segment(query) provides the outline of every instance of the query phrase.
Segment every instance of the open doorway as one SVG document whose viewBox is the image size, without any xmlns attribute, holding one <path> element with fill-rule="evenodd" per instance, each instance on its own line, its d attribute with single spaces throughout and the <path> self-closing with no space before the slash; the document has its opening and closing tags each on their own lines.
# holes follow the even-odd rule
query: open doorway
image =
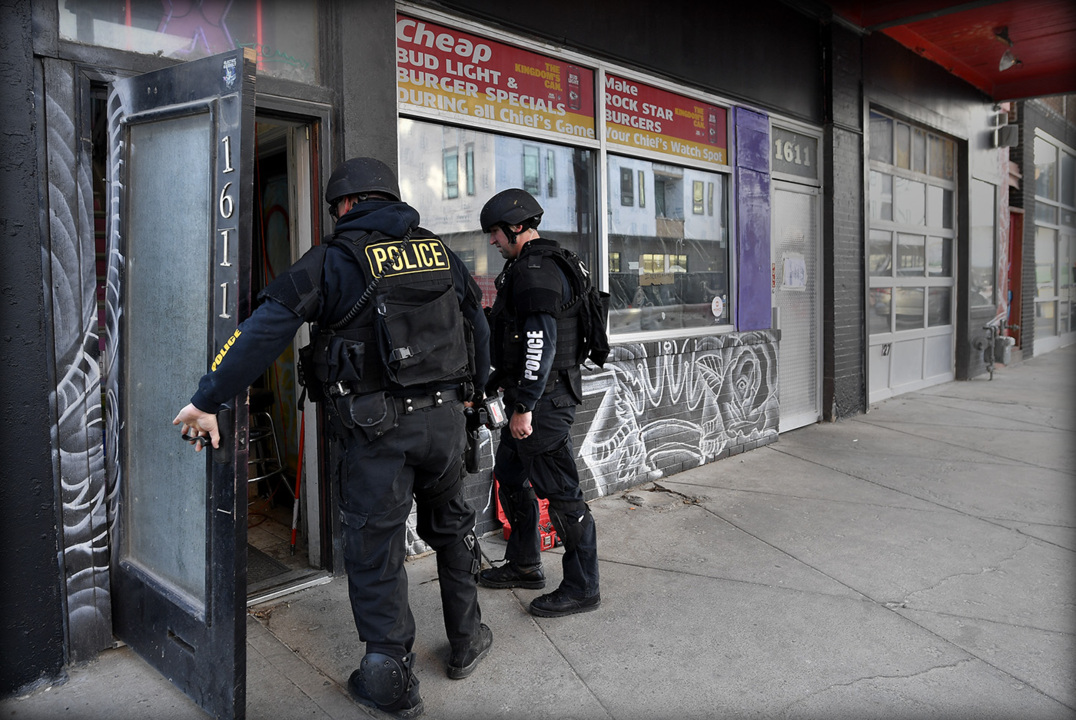
<svg viewBox="0 0 1076 720">
<path fill-rule="evenodd" d="M 304 332 L 251 387 L 249 398 L 248 531 L 248 604 L 262 602 L 327 579 L 329 563 L 324 507 L 318 456 L 316 405 L 302 399 L 296 371 L 297 350 L 306 339 Z M 255 189 L 251 276 L 252 307 L 256 307 L 258 293 L 311 247 L 315 227 L 313 122 L 260 114 L 256 116 Z"/>
</svg>

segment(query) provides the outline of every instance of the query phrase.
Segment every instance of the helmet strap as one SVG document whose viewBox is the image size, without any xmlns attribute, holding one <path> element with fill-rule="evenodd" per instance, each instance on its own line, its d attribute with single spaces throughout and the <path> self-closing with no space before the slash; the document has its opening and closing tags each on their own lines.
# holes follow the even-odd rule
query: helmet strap
<svg viewBox="0 0 1076 720">
<path fill-rule="evenodd" d="M 500 226 L 509 243 L 513 245 L 516 244 L 517 238 L 520 233 L 516 233 L 511 230 L 510 226 L 506 223 L 500 223 Z"/>
</svg>

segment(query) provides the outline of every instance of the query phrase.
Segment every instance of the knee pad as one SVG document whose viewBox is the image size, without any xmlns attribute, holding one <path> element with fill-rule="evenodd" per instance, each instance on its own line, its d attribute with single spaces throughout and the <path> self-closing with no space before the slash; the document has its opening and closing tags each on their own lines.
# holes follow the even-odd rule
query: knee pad
<svg viewBox="0 0 1076 720">
<path fill-rule="evenodd" d="M 569 502 L 559 501 L 550 501 L 548 509 L 550 519 L 561 541 L 568 550 L 574 549 L 582 539 L 588 522 L 593 522 L 589 509 L 584 501 Z"/>
<path fill-rule="evenodd" d="M 529 504 L 537 502 L 537 497 L 532 487 L 528 485 L 517 490 L 509 491 L 503 486 L 499 487 L 499 498 L 506 517 L 511 525 L 518 525 L 521 521 L 521 513 Z"/>
<path fill-rule="evenodd" d="M 360 662 L 366 692 L 371 699 L 380 706 L 390 706 L 404 696 L 411 686 L 414 678 L 410 668 L 414 662 L 413 652 L 399 660 L 383 653 L 367 653 Z"/>
</svg>

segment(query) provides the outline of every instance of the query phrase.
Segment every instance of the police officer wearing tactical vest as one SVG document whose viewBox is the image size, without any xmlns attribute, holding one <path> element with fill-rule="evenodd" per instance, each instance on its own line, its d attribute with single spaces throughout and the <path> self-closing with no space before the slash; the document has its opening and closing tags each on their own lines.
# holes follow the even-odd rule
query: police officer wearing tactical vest
<svg viewBox="0 0 1076 720">
<path fill-rule="evenodd" d="M 174 419 L 185 434 L 210 435 L 215 448 L 218 441 L 215 414 L 221 404 L 244 390 L 282 352 L 305 320 L 314 323 L 311 345 L 301 351 L 303 381 L 313 398 L 325 403 L 330 427 L 330 459 L 338 472 L 345 561 L 354 620 L 367 652 L 349 680 L 349 689 L 357 701 L 404 719 L 418 716 L 424 710 L 414 670 L 415 621 L 409 607 L 405 557 L 406 523 L 414 497 L 417 507 L 417 535 L 435 550 L 444 621 L 450 647 L 446 674 L 455 680 L 469 676 L 492 645 L 492 632 L 481 620 L 476 583 L 480 554 L 474 530 L 475 513 L 462 496 L 463 454 L 466 443 L 464 405 L 480 400 L 489 372 L 489 330 L 481 305 L 481 292 L 461 260 L 435 235 L 419 226 L 419 212 L 401 201 L 396 175 L 383 163 L 371 158 L 352 158 L 337 168 L 328 181 L 325 198 L 336 221 L 335 233 L 270 283 L 259 296 L 264 302 L 236 331 L 230 348 L 213 371 L 203 377 L 190 404 Z"/>
<path fill-rule="evenodd" d="M 582 401 L 580 364 L 582 339 L 578 302 L 572 304 L 572 289 L 562 263 L 565 252 L 556 242 L 540 238 L 537 228 L 544 210 L 524 189 L 509 189 L 492 196 L 480 213 L 480 226 L 507 261 L 496 281 L 497 297 L 490 313 L 493 373 L 486 389 L 504 388 L 506 405 L 512 412 L 508 425 L 502 429 L 494 467 L 500 500 L 511 527 L 503 565 L 481 571 L 478 582 L 488 588 L 543 588 L 546 582 L 540 559 L 539 508 L 536 496 L 548 499 L 550 518 L 565 551 L 562 558 L 563 580 L 556 590 L 532 600 L 529 611 L 536 616 L 553 617 L 596 610 L 600 602 L 595 522 L 581 492 L 571 435 L 577 405 Z"/>
</svg>

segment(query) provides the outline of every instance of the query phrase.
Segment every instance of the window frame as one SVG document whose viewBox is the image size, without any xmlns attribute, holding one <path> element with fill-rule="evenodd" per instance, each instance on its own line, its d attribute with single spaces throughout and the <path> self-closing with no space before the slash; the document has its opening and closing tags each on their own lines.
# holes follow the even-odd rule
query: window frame
<svg viewBox="0 0 1076 720">
<path fill-rule="evenodd" d="M 699 88 L 673 82 L 614 63 L 545 43 L 539 39 L 517 35 L 442 11 L 406 2 L 397 2 L 396 12 L 505 44 L 554 57 L 594 73 L 595 137 L 569 137 L 537 128 L 527 129 L 484 118 L 472 118 L 465 121 L 449 112 L 431 108 L 420 111 L 401 107 L 396 116 L 436 124 L 467 127 L 484 132 L 591 150 L 595 152 L 593 192 L 596 234 L 591 250 L 594 254 L 593 273 L 598 287 L 609 290 L 610 237 L 608 156 L 610 152 L 632 158 L 716 173 L 725 177 L 724 208 L 720 211 L 725 229 L 722 249 L 727 270 L 727 302 L 728 325 L 610 333 L 614 343 L 649 341 L 737 332 L 736 309 L 738 290 L 737 256 L 739 240 L 736 229 L 735 182 L 734 101 L 707 92 Z M 604 90 L 607 73 L 721 108 L 725 111 L 725 164 L 614 145 L 606 139 L 604 121 L 607 95 Z M 644 184 L 634 191 L 633 205 L 646 208 L 652 201 L 657 206 L 662 200 L 656 186 L 651 199 Z M 703 187 L 702 215 L 712 217 L 717 211 L 713 197 L 715 182 Z M 539 174 L 538 192 L 533 193 L 540 199 L 547 180 Z M 691 209 L 685 206 L 682 211 L 690 217 Z"/>
<path fill-rule="evenodd" d="M 867 306 L 871 308 L 874 296 L 890 297 L 889 330 L 876 329 L 871 322 L 872 316 L 868 311 L 866 322 L 868 343 L 878 343 L 880 337 L 885 336 L 895 341 L 911 334 L 956 331 L 955 303 L 957 288 L 957 222 L 958 180 L 955 166 L 945 164 L 956 156 L 956 139 L 935 130 L 906 121 L 879 107 L 869 108 L 868 138 L 871 142 L 868 157 L 868 191 L 864 209 L 867 225 L 864 243 L 867 284 Z M 923 223 L 902 222 L 898 205 L 898 186 L 907 183 L 921 185 L 923 192 Z M 917 289 L 923 289 L 922 322 L 914 327 L 899 327 L 894 308 L 898 292 L 906 294 Z M 922 272 L 911 274 L 898 272 L 901 239 L 923 236 L 924 259 Z M 883 275 L 871 267 L 871 241 L 876 232 L 890 234 L 890 269 Z M 950 323 L 932 323 L 929 299 L 942 288 L 950 288 Z M 929 197 L 931 188 L 942 188 L 943 206 L 947 198 L 953 209 L 948 215 L 943 211 L 940 225 L 930 225 Z M 930 251 L 932 243 L 948 247 L 949 258 L 942 258 L 942 267 L 950 270 L 948 275 L 930 272 Z M 901 125 L 910 128 L 909 138 L 908 169 L 898 166 L 898 129 Z M 923 132 L 926 149 L 925 166 L 922 171 L 913 170 L 916 128 Z M 951 167 L 953 177 L 946 179 L 931 171 L 931 139 L 941 148 L 942 174 Z M 873 128 L 884 120 L 888 121 L 889 148 L 875 146 Z M 873 180 L 877 177 L 889 181 L 888 202 L 882 194 L 875 198 L 876 187 Z M 878 214 L 884 207 L 889 209 L 884 216 Z M 948 143 L 949 152 L 944 151 L 945 146 L 937 143 Z M 947 218 L 950 227 L 944 227 Z"/>
</svg>

